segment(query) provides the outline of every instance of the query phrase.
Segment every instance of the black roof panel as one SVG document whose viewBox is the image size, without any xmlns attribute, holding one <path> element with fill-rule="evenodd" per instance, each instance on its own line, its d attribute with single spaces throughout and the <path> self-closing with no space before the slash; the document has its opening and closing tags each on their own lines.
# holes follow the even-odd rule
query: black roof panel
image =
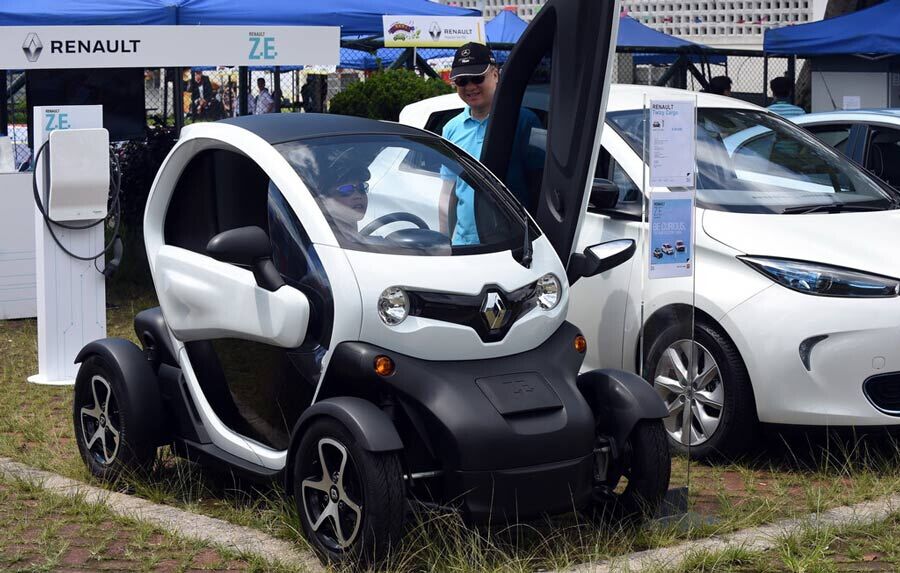
<svg viewBox="0 0 900 573">
<path fill-rule="evenodd" d="M 271 144 L 275 144 L 307 138 L 336 135 L 344 135 L 364 133 L 371 134 L 416 135 L 421 136 L 429 133 L 418 129 L 396 123 L 342 115 L 309 113 L 269 113 L 271 114 L 252 115 L 226 119 L 220 122 L 235 125 L 252 132 Z"/>
</svg>

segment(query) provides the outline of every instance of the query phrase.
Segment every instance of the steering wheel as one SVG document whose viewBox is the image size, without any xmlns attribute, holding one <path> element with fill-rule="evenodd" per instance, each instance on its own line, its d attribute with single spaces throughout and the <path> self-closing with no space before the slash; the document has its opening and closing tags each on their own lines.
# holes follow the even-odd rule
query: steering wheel
<svg viewBox="0 0 900 573">
<path fill-rule="evenodd" d="M 391 223 L 403 221 L 411 223 L 415 225 L 420 229 L 429 229 L 427 223 L 419 217 L 411 213 L 405 212 L 393 212 L 378 217 L 363 227 L 358 233 L 362 236 L 369 236 L 382 227 Z"/>
</svg>

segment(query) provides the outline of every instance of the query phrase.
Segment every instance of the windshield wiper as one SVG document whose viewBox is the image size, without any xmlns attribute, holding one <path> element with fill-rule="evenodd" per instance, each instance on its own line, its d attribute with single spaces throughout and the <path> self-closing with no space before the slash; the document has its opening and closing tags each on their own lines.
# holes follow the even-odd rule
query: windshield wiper
<svg viewBox="0 0 900 573">
<path fill-rule="evenodd" d="M 524 222 L 524 241 L 522 258 L 520 262 L 526 268 L 531 268 L 533 256 L 533 246 L 530 237 L 529 229 L 530 225 L 530 220 L 526 208 L 523 204 L 519 203 L 520 213 Z"/>
<path fill-rule="evenodd" d="M 519 216 L 524 227 L 524 242 L 521 260 L 519 262 L 526 268 L 531 268 L 533 256 L 533 246 L 530 237 L 530 219 L 528 213 L 527 208 L 513 196 L 511 192 L 505 193 L 500 192 L 493 196 L 498 199 Z M 479 172 L 479 168 L 485 167 L 473 161 L 466 157 L 459 157 L 458 160 L 469 168 L 472 174 L 484 185 L 489 188 L 493 188 L 495 184 Z"/>
<path fill-rule="evenodd" d="M 837 202 L 835 203 L 787 207 L 780 213 L 785 214 L 805 214 L 821 212 L 825 212 L 836 213 L 848 211 L 881 211 L 885 208 L 863 205 L 856 205 Z"/>
</svg>

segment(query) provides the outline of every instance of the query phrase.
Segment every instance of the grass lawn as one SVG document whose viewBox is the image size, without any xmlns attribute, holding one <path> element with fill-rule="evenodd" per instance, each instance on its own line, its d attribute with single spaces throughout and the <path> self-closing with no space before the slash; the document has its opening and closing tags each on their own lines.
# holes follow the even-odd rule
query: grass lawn
<svg viewBox="0 0 900 573">
<path fill-rule="evenodd" d="M 874 498 L 900 490 L 900 457 L 893 445 L 880 443 L 878 449 L 841 442 L 824 451 L 797 453 L 807 448 L 786 447 L 772 440 L 748 459 L 721 465 L 688 464 L 684 458 L 674 459 L 672 485 L 686 485 L 689 472 L 691 510 L 714 519 L 714 523 L 687 528 L 665 527 L 655 524 L 636 531 L 601 531 L 574 514 L 502 529 L 465 528 L 454 514 L 424 513 L 411 526 L 404 543 L 387 566 L 388 570 L 449 571 L 530 571 L 557 568 L 684 540 L 724 532 Z M 37 371 L 36 320 L 13 320 L 0 323 L 0 456 L 89 482 L 89 476 L 80 459 L 73 437 L 70 387 L 37 386 L 26 383 L 27 376 Z M 173 458 L 164 448 L 161 463 L 153 475 L 128 486 L 133 493 L 159 503 L 164 503 L 260 529 L 282 538 L 297 539 L 299 523 L 291 505 L 275 491 L 248 491 L 235 487 L 226 479 L 205 474 L 196 466 Z M 109 298 L 108 335 L 134 339 L 131 321 L 137 312 L 156 304 L 151 294 L 127 293 Z"/>
</svg>

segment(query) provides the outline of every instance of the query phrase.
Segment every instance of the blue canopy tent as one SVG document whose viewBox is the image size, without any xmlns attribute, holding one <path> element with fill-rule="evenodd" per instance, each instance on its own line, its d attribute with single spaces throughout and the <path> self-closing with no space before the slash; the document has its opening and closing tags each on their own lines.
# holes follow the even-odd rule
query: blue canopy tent
<svg viewBox="0 0 900 573">
<path fill-rule="evenodd" d="M 489 42 L 494 43 L 513 43 L 517 42 L 519 38 L 527 27 L 528 22 L 520 18 L 513 12 L 509 10 L 504 10 L 485 25 L 485 31 Z"/>
<path fill-rule="evenodd" d="M 833 18 L 812 23 L 767 30 L 764 37 L 764 51 L 774 54 L 788 54 L 801 56 L 866 54 L 889 55 L 900 55 L 900 0 L 888 0 L 888 1 L 864 10 Z"/>
<path fill-rule="evenodd" d="M 481 15 L 478 11 L 446 6 L 424 0 L 329 0 L 325 2 L 270 0 L 258 0 L 251 2 L 244 0 L 181 0 L 177 11 L 179 25 L 302 25 L 341 26 L 341 35 L 377 35 L 382 33 L 382 15 L 391 14 L 407 15 L 474 16 Z"/>
<path fill-rule="evenodd" d="M 78 26 L 95 25 L 173 25 L 177 23 L 177 3 L 160 0 L 28 0 L 4 0 L 0 5 L 0 26 L 37 26 L 60 25 Z"/>
<path fill-rule="evenodd" d="M 628 16 L 621 16 L 620 21 L 617 42 L 617 47 L 642 48 L 665 48 L 695 50 L 701 53 L 706 47 L 702 45 L 668 35 L 653 29 Z M 656 54 L 648 53 L 634 53 L 634 64 L 669 64 L 675 62 L 678 57 L 678 54 L 660 53 Z M 692 54 L 688 57 L 692 63 L 703 62 L 722 65 L 726 63 L 726 56 L 713 54 L 706 55 L 698 54 Z"/>
<path fill-rule="evenodd" d="M 325 2 L 269 0 L 157 0 L 5 0 L 0 3 L 0 26 L 94 25 L 303 25 L 340 26 L 342 35 L 381 35 L 383 14 L 455 16 L 479 16 L 479 11 L 442 5 L 424 0 L 329 0 Z"/>
<path fill-rule="evenodd" d="M 705 46 L 662 33 L 647 26 L 628 16 L 621 16 L 617 42 L 617 47 L 642 48 L 659 48 L 688 49 L 700 52 L 704 50 Z M 505 10 L 485 25 L 488 42 L 510 44 L 515 43 L 529 24 L 510 10 Z M 679 54 L 669 54 L 635 53 L 634 64 L 669 64 L 675 62 Z M 704 61 L 714 64 L 725 64 L 727 58 L 722 55 L 690 54 L 689 59 L 695 63 Z M 506 53 L 497 53 L 499 61 L 505 59 Z M 454 52 L 448 51 L 451 56 Z"/>
</svg>

